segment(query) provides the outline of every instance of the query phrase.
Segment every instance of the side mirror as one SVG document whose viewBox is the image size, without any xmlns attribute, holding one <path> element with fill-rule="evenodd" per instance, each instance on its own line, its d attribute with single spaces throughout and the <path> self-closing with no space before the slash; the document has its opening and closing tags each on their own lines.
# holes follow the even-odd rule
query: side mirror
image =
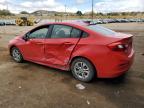
<svg viewBox="0 0 144 108">
<path fill-rule="evenodd" d="M 24 40 L 27 41 L 29 40 L 29 34 L 31 33 L 26 33 L 23 37 Z"/>
</svg>

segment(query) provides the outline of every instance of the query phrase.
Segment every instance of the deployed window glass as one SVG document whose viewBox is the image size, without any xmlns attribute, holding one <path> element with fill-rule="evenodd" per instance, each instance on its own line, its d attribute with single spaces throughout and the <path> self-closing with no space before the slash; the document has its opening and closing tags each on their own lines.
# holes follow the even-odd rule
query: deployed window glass
<svg viewBox="0 0 144 108">
<path fill-rule="evenodd" d="M 29 38 L 31 39 L 34 38 L 46 38 L 48 32 L 48 28 L 41 28 L 39 29 L 38 29 L 29 34 Z"/>
<path fill-rule="evenodd" d="M 110 36 L 111 35 L 115 35 L 116 33 L 116 32 L 101 26 L 95 25 L 91 25 L 87 26 L 87 28 L 94 31 L 104 35 Z"/>
<path fill-rule="evenodd" d="M 54 25 L 51 35 L 51 38 L 70 38 L 70 34 L 71 34 L 72 27 L 63 25 Z"/>
<path fill-rule="evenodd" d="M 73 28 L 71 33 L 71 37 L 74 38 L 80 38 L 82 31 L 77 29 Z"/>
</svg>

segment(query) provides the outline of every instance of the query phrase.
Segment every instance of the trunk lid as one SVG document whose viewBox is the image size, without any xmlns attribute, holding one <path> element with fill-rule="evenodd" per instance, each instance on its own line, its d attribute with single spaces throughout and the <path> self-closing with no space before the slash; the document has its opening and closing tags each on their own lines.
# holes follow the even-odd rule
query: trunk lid
<svg viewBox="0 0 144 108">
<path fill-rule="evenodd" d="M 108 46 L 114 50 L 112 51 L 122 51 L 126 53 L 126 54 L 130 54 L 132 50 L 132 46 L 133 36 L 130 34 L 116 33 L 115 36 L 112 37 L 116 39 L 116 41 L 109 44 Z"/>
</svg>

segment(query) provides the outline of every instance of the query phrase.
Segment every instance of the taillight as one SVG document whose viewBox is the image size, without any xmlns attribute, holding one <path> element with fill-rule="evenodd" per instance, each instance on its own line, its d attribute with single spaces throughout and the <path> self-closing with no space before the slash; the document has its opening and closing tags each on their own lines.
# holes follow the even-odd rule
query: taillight
<svg viewBox="0 0 144 108">
<path fill-rule="evenodd" d="M 117 43 L 112 43 L 107 46 L 113 51 L 126 51 L 126 50 L 128 46 L 127 44 L 124 44 L 120 42 L 115 42 Z"/>
</svg>

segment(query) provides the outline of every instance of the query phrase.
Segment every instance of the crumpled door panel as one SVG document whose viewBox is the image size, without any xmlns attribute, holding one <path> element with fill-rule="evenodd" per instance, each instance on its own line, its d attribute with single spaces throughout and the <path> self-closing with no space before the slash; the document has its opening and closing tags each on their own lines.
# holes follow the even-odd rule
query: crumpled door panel
<svg viewBox="0 0 144 108">
<path fill-rule="evenodd" d="M 63 39 L 46 39 L 45 44 L 45 52 L 46 62 L 47 62 L 54 65 L 59 65 L 64 66 L 68 64 L 66 63 L 68 63 L 71 56 L 71 54 L 73 51 L 75 47 L 79 40 L 79 38 L 67 38 Z"/>
</svg>

